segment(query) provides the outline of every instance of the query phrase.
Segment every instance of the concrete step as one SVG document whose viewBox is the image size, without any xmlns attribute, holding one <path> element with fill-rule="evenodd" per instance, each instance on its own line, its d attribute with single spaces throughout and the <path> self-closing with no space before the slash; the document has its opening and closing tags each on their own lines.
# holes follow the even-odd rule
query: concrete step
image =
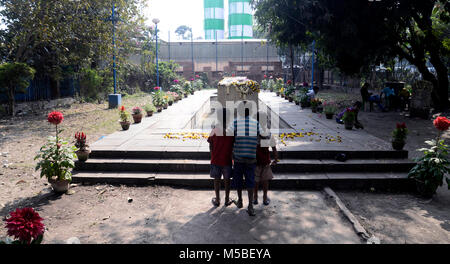
<svg viewBox="0 0 450 264">
<path fill-rule="evenodd" d="M 378 191 L 384 190 L 393 191 L 411 191 L 415 190 L 414 182 L 407 177 L 407 173 L 274 173 L 274 178 L 270 183 L 270 189 L 276 190 L 301 189 L 316 189 L 328 186 L 337 189 L 347 190 L 352 189 L 370 189 Z M 174 186 L 196 188 L 213 188 L 213 181 L 208 174 L 202 173 L 188 173 L 184 174 L 164 173 L 126 172 L 115 173 L 109 172 L 100 173 L 94 172 L 78 172 L 73 175 L 73 183 L 91 183 L 89 184 L 101 183 L 135 185 L 148 185 L 152 184 Z"/>
<path fill-rule="evenodd" d="M 273 167 L 273 171 L 278 173 L 319 172 L 407 172 L 416 164 L 411 161 L 406 159 L 399 159 L 395 160 L 387 159 L 380 159 L 376 160 L 372 159 L 367 160 L 363 159 L 355 159 L 344 162 L 325 159 L 321 160 L 305 159 L 282 159 L 277 165 Z M 90 159 L 86 162 L 76 162 L 76 171 L 119 172 L 129 171 L 136 172 L 151 172 L 156 173 L 161 172 L 176 173 L 190 173 L 194 172 L 199 173 L 203 172 L 207 173 L 210 169 L 210 160 L 180 159 Z"/>
<path fill-rule="evenodd" d="M 279 157 L 282 159 L 334 159 L 336 155 L 342 153 L 346 154 L 349 159 L 408 159 L 408 151 L 378 150 L 351 151 L 333 150 L 319 151 L 321 150 L 305 150 L 303 151 L 279 151 Z M 112 159 L 123 159 L 127 158 L 132 159 L 206 159 L 206 160 L 210 159 L 210 153 L 206 151 L 131 151 L 109 150 L 93 150 L 90 156 L 91 158 Z"/>
</svg>

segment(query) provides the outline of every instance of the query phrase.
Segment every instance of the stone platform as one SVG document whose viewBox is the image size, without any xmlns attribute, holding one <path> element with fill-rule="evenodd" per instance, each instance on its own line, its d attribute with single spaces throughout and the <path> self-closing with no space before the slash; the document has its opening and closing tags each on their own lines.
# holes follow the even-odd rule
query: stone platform
<svg viewBox="0 0 450 264">
<path fill-rule="evenodd" d="M 287 134 L 296 135 L 291 138 L 278 141 L 280 164 L 273 168 L 276 177 L 271 184 L 271 188 L 310 188 L 328 185 L 341 188 L 365 188 L 375 186 L 391 189 L 408 189 L 411 184 L 407 177 L 407 173 L 414 163 L 409 160 L 407 151 L 393 151 L 389 143 L 367 133 L 363 130 L 346 130 L 334 120 L 327 120 L 324 115 L 313 114 L 310 109 L 302 109 L 298 106 L 269 92 L 263 92 L 259 94 L 260 103 L 267 106 L 288 125 L 273 134 Z M 209 177 L 209 145 L 205 139 L 211 130 L 207 125 L 200 129 L 192 129 L 194 123 L 201 124 L 208 115 L 210 98 L 215 96 L 215 90 L 202 90 L 150 118 L 144 118 L 142 124 L 132 125 L 129 131 L 119 131 L 103 138 L 91 145 L 92 151 L 91 158 L 85 163 L 78 163 L 73 178 L 75 182 L 102 182 L 132 184 L 165 184 L 208 188 L 212 186 L 212 181 Z M 350 160 L 344 162 L 335 161 L 335 156 L 340 153 L 345 153 Z M 183 138 L 183 133 L 197 132 L 198 139 Z M 173 139 L 166 138 L 168 132 Z"/>
</svg>

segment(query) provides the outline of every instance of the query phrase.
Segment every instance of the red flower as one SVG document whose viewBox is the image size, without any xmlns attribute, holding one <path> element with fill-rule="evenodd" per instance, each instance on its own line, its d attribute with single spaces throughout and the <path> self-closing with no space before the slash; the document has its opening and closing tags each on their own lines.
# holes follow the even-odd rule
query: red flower
<svg viewBox="0 0 450 264">
<path fill-rule="evenodd" d="M 59 112 L 55 111 L 56 112 L 51 112 L 48 116 L 48 122 L 49 122 L 55 125 L 59 125 L 64 119 L 63 114 Z"/>
<path fill-rule="evenodd" d="M 265 80 L 267 77 L 267 75 L 264 75 Z"/>
<path fill-rule="evenodd" d="M 436 128 L 441 131 L 447 131 L 450 126 L 450 120 L 445 117 L 441 117 L 441 116 L 435 119 L 433 123 Z"/>
<path fill-rule="evenodd" d="M 194 78 L 191 78 L 191 81 L 194 81 Z"/>
<path fill-rule="evenodd" d="M 10 218 L 6 220 L 7 224 L 6 223 L 7 232 L 9 236 L 13 236 L 20 241 L 30 244 L 32 240 L 37 238 L 44 233 L 44 224 L 40 222 L 43 220 L 38 213 L 31 208 L 25 208 L 23 209 L 16 209 L 16 211 L 10 213 Z"/>
<path fill-rule="evenodd" d="M 162 88 L 160 87 L 154 87 L 154 90 L 160 90 Z"/>
<path fill-rule="evenodd" d="M 120 109 L 120 111 L 123 111 L 121 112 L 125 111 L 125 107 L 123 106 L 121 106 Z"/>
<path fill-rule="evenodd" d="M 398 128 L 396 129 L 406 129 L 406 124 L 404 123 L 397 123 L 396 127 Z"/>
<path fill-rule="evenodd" d="M 291 85 L 293 83 L 291 82 L 293 81 L 289 80 L 287 82 L 288 85 Z"/>
<path fill-rule="evenodd" d="M 200 76 L 198 75 L 194 76 L 197 78 L 200 78 Z"/>
<path fill-rule="evenodd" d="M 232 74 L 232 77 L 235 77 L 235 74 Z"/>
</svg>

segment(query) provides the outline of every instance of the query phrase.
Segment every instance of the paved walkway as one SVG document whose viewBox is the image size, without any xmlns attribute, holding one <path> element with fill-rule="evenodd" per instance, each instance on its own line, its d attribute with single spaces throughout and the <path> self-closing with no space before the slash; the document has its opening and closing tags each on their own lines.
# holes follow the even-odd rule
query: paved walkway
<svg viewBox="0 0 450 264">
<path fill-rule="evenodd" d="M 186 129 L 194 117 L 200 119 L 205 112 L 200 109 L 206 106 L 211 96 L 215 94 L 216 90 L 202 90 L 166 109 L 150 118 L 144 118 L 141 124 L 133 124 L 129 131 L 118 131 L 92 144 L 92 150 L 120 150 L 137 151 L 141 150 L 162 151 L 198 151 L 205 152 L 209 151 L 209 146 L 205 139 L 167 139 L 163 136 L 168 133 L 174 134 L 188 132 L 209 133 L 211 130 L 191 129 Z M 285 151 L 308 150 L 391 150 L 390 144 L 367 133 L 363 130 L 345 130 L 343 125 L 338 124 L 334 120 L 327 120 L 324 115 L 312 113 L 310 109 L 302 109 L 298 106 L 270 92 L 263 92 L 259 95 L 261 102 L 269 107 L 294 129 L 282 129 L 279 133 L 296 133 L 301 136 L 279 142 L 278 149 Z"/>
<path fill-rule="evenodd" d="M 97 193 L 79 188 L 74 188 L 77 192 L 69 198 L 65 196 L 52 202 L 52 206 L 44 206 L 40 208 L 40 215 L 58 216 L 62 214 L 61 208 L 74 208 L 73 199 L 84 199 L 70 213 L 70 236 L 76 236 L 84 243 L 116 243 L 120 244 L 139 243 L 151 243 L 164 244 L 168 243 L 221 244 L 264 244 L 343 243 L 362 243 L 353 228 L 327 200 L 322 193 L 317 191 L 285 192 L 274 191 L 269 194 L 272 199 L 270 206 L 255 205 L 256 217 L 249 217 L 245 208 L 239 209 L 233 205 L 226 207 L 213 207 L 210 201 L 214 191 L 197 191 L 182 189 L 169 189 L 165 191 L 151 187 L 129 189 L 125 190 L 106 187 L 106 191 L 101 200 L 97 198 Z M 55 243 L 68 238 L 67 223 L 53 220 L 45 239 L 47 243 Z M 133 197 L 133 203 L 127 203 L 127 196 Z M 66 219 L 67 213 L 60 217 Z M 91 210 L 95 205 L 95 212 Z M 234 191 L 230 194 L 235 197 Z"/>
</svg>

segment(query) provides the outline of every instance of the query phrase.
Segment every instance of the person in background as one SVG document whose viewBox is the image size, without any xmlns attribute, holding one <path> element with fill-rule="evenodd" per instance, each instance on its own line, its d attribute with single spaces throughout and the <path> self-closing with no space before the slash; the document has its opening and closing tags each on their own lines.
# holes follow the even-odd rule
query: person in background
<svg viewBox="0 0 450 264">
<path fill-rule="evenodd" d="M 358 121 L 358 114 L 362 106 L 362 103 L 358 101 L 354 103 L 353 107 L 349 108 L 355 112 L 355 128 L 360 129 L 364 129 L 363 125 Z M 340 124 L 344 124 L 344 122 L 342 119 L 344 115 L 347 110 L 347 108 L 338 114 L 336 118 L 336 122 Z"/>
<path fill-rule="evenodd" d="M 386 100 L 386 106 L 389 110 L 392 107 L 392 103 L 393 97 L 395 94 L 394 88 L 386 87 L 382 90 L 381 97 L 384 93 Z"/>
<path fill-rule="evenodd" d="M 314 99 L 317 94 L 318 94 L 319 90 L 320 89 L 316 86 L 314 86 L 313 89 L 310 89 L 307 94 L 307 96 L 309 99 L 310 100 Z"/>
<path fill-rule="evenodd" d="M 385 109 L 381 103 L 381 100 L 379 95 L 373 95 L 373 94 L 369 92 L 370 84 L 366 82 L 362 87 L 361 90 L 360 90 L 363 101 L 371 103 L 372 102 L 377 104 L 381 111 L 385 111 Z"/>
<path fill-rule="evenodd" d="M 208 139 L 208 143 L 210 144 L 211 161 L 210 170 L 210 177 L 214 179 L 215 198 L 212 199 L 212 204 L 217 207 L 220 205 L 220 191 L 221 179 L 223 175 L 225 186 L 225 206 L 229 206 L 232 202 L 229 197 L 230 189 L 230 180 L 232 176 L 232 156 L 234 139 L 233 135 L 226 135 L 226 109 L 223 109 L 223 118 L 221 121 L 217 122 Z"/>
<path fill-rule="evenodd" d="M 402 110 L 405 110 L 407 105 L 408 105 L 409 108 L 410 101 L 410 97 L 411 95 L 407 88 L 403 88 L 399 93 L 399 98 L 400 96 Z"/>
</svg>

